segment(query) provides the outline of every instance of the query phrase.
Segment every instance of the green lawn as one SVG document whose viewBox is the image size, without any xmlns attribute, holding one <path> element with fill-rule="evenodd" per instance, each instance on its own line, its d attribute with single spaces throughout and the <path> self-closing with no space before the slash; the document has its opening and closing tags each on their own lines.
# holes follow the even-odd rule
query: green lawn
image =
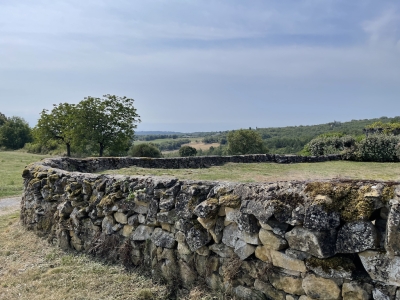
<svg viewBox="0 0 400 300">
<path fill-rule="evenodd" d="M 204 169 L 147 169 L 136 167 L 127 168 L 116 170 L 112 170 L 101 172 L 105 174 L 140 175 L 164 175 L 177 177 L 181 179 L 210 180 L 217 180 L 241 182 L 266 182 L 286 180 L 312 180 L 338 178 L 353 179 L 387 180 L 400 181 L 400 163 L 384 163 L 362 162 L 338 161 L 333 162 L 313 163 L 287 164 L 265 163 L 259 163 L 241 164 L 229 163 L 222 166 L 211 167 Z"/>
<path fill-rule="evenodd" d="M 23 189 L 22 183 L 22 179 L 21 175 L 24 168 L 27 164 L 37 161 L 50 156 L 32 154 L 21 152 L 9 151 L 11 152 L 6 152 L 0 152 L 0 198 L 11 196 L 16 196 L 21 194 Z"/>
</svg>

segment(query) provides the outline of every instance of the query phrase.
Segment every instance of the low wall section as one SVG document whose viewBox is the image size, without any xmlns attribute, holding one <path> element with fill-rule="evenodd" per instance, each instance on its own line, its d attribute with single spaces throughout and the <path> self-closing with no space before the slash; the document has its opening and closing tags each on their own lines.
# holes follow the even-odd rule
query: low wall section
<svg viewBox="0 0 400 300">
<path fill-rule="evenodd" d="M 25 187 L 21 205 L 21 220 L 25 226 L 63 248 L 89 253 L 113 261 L 151 269 L 153 276 L 179 286 L 187 287 L 203 281 L 212 289 L 228 292 L 240 299 L 277 299 L 281 300 L 334 299 L 400 299 L 400 192 L 400 183 L 392 182 L 359 181 L 283 182 L 248 184 L 239 183 L 179 180 L 175 178 L 140 176 L 115 176 L 85 173 L 73 171 L 91 171 L 132 165 L 132 158 L 112 158 L 79 160 L 62 158 L 46 160 L 27 166 L 23 173 Z M 134 165 L 149 166 L 181 167 L 183 159 L 161 164 L 158 160 L 135 160 Z M 211 160 L 203 160 L 199 164 L 212 165 Z"/>
</svg>

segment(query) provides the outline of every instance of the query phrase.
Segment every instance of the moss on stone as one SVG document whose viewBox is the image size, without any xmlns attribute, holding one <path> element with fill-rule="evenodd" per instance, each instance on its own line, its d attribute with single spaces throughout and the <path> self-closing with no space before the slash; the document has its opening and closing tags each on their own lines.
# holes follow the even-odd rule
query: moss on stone
<svg viewBox="0 0 400 300">
<path fill-rule="evenodd" d="M 48 180 L 52 183 L 56 182 L 59 178 L 60 177 L 56 174 L 52 174 L 54 175 L 50 175 L 48 178 Z"/>
<path fill-rule="evenodd" d="M 330 270 L 339 270 L 337 271 L 343 270 L 351 272 L 355 270 L 356 268 L 352 260 L 346 257 L 340 256 L 330 257 L 332 258 L 323 259 L 319 259 L 315 257 L 312 257 L 306 260 L 306 266 L 312 268 L 316 268 L 321 267 L 323 271 L 329 273 Z"/>
<path fill-rule="evenodd" d="M 239 196 L 232 194 L 225 194 L 227 195 L 220 196 L 219 199 L 219 204 L 222 206 L 233 208 L 237 208 L 240 206 L 241 202 L 241 200 Z"/>
<path fill-rule="evenodd" d="M 307 193 L 313 198 L 313 204 L 322 204 L 327 210 L 339 212 L 343 221 L 349 222 L 359 220 L 368 220 L 374 211 L 374 204 L 373 200 L 364 196 L 371 191 L 371 185 L 358 186 L 354 183 L 342 183 L 320 182 L 313 182 L 307 184 L 305 191 Z M 330 197 L 332 199 L 332 203 L 320 202 L 314 198 L 318 195 L 322 195 Z"/>
<path fill-rule="evenodd" d="M 395 187 L 393 186 L 387 186 L 383 188 L 382 195 L 382 202 L 386 204 L 387 202 L 388 204 L 389 200 L 394 198 L 395 196 Z"/>
</svg>

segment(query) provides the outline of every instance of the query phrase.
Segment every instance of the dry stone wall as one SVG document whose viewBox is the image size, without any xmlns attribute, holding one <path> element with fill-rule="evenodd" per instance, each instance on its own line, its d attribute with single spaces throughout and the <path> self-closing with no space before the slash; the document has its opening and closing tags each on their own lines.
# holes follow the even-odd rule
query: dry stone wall
<svg viewBox="0 0 400 300">
<path fill-rule="evenodd" d="M 386 182 L 337 180 L 316 182 L 283 182 L 248 184 L 240 183 L 180 180 L 169 177 L 133 176 L 111 176 L 82 172 L 129 166 L 131 158 L 114 158 L 78 160 L 62 158 L 46 160 L 27 166 L 23 173 L 25 187 L 21 205 L 21 220 L 25 226 L 63 248 L 89 253 L 113 261 L 135 266 L 143 266 L 151 270 L 153 276 L 179 286 L 187 287 L 204 281 L 210 288 L 230 293 L 241 299 L 307 300 L 312 299 L 400 299 L 400 182 Z"/>
</svg>

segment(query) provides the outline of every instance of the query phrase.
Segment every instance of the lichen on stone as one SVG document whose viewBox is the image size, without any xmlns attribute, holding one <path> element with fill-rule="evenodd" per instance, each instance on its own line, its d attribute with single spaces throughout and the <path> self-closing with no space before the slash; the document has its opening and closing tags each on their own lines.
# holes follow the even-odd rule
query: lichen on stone
<svg viewBox="0 0 400 300">
<path fill-rule="evenodd" d="M 241 201 L 240 197 L 236 195 L 232 194 L 226 194 L 224 195 L 219 197 L 219 204 L 222 206 L 234 208 L 236 208 L 240 207 Z"/>
<path fill-rule="evenodd" d="M 354 183 L 326 182 L 312 182 L 307 184 L 305 191 L 313 200 L 312 204 L 321 204 L 329 211 L 335 211 L 339 213 L 344 221 L 348 222 L 360 220 L 368 220 L 374 211 L 374 204 L 373 200 L 364 196 L 371 191 L 371 185 L 358 186 Z M 332 199 L 332 203 L 321 202 L 317 199 L 315 199 L 317 195 L 322 195 L 330 197 Z"/>
<path fill-rule="evenodd" d="M 330 270 L 336 270 L 340 271 L 342 270 L 351 272 L 355 270 L 356 268 L 352 260 L 349 258 L 342 256 L 337 256 L 333 257 L 324 259 L 320 259 L 315 257 L 310 257 L 310 258 L 306 260 L 306 266 L 310 268 L 316 268 L 321 267 L 324 272 L 329 273 Z"/>
</svg>

